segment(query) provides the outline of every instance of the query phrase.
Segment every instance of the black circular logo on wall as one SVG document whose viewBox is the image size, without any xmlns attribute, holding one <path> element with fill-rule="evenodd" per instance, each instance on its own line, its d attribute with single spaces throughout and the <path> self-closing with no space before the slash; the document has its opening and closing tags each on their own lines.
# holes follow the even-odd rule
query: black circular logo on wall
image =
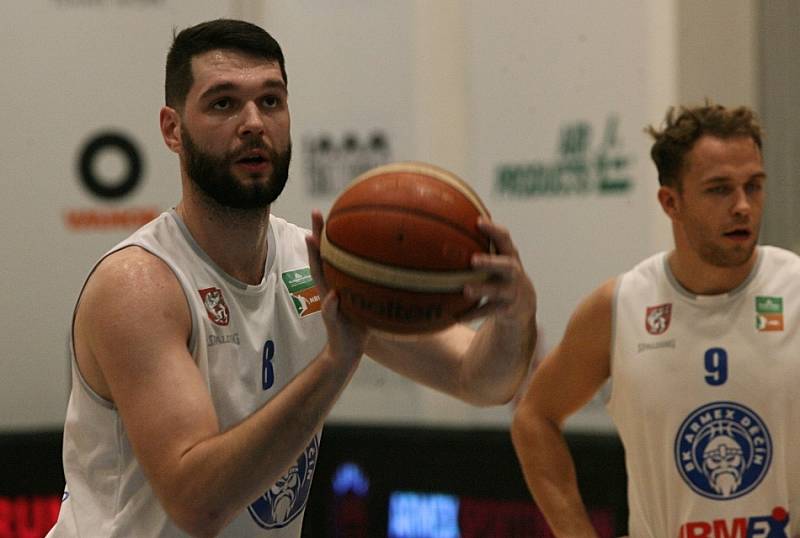
<svg viewBox="0 0 800 538">
<path fill-rule="evenodd" d="M 137 186 L 141 179 L 143 170 L 143 161 L 140 152 L 131 138 L 124 134 L 117 132 L 105 132 L 93 135 L 81 150 L 78 165 L 81 182 L 90 192 L 101 198 L 110 199 L 121 198 L 128 194 Z M 124 161 L 124 170 L 120 177 L 104 177 L 98 173 L 97 161 L 107 152 L 118 153 Z"/>
</svg>

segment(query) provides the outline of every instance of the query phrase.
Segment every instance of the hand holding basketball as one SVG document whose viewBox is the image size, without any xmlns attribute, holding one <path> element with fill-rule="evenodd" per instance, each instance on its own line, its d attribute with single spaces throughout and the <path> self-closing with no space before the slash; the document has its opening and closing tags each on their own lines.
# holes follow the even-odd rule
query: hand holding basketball
<svg viewBox="0 0 800 538">
<path fill-rule="evenodd" d="M 315 210 L 312 213 L 312 234 L 306 237 L 306 243 L 309 256 L 309 264 L 312 277 L 317 287 L 321 302 L 321 312 L 328 335 L 328 345 L 334 355 L 341 357 L 348 357 L 356 363 L 362 355 L 366 336 L 366 329 L 362 326 L 350 322 L 346 319 L 342 319 L 339 307 L 339 298 L 335 295 L 330 293 L 322 273 L 322 261 L 320 255 L 320 238 L 324 225 L 323 217 L 319 211 Z"/>
<path fill-rule="evenodd" d="M 491 239 L 496 250 L 496 254 L 474 254 L 471 265 L 477 270 L 481 270 L 491 275 L 490 279 L 465 285 L 464 293 L 469 297 L 479 297 L 485 300 L 481 307 L 470 313 L 467 319 L 483 316 L 494 311 L 498 317 L 504 318 L 525 317 L 521 321 L 525 323 L 528 317 L 535 318 L 536 308 L 536 296 L 534 286 L 526 274 L 519 255 L 507 228 L 486 219 L 479 219 L 478 227 Z"/>
<path fill-rule="evenodd" d="M 357 178 L 337 199 L 331 210 L 327 226 L 318 210 L 312 214 L 313 234 L 309 239 L 312 272 L 324 299 L 329 287 L 338 291 L 340 308 L 349 318 L 379 330 L 398 333 L 420 333 L 438 330 L 458 321 L 465 321 L 493 313 L 500 320 L 526 326 L 535 320 L 536 306 L 535 290 L 524 269 L 508 229 L 493 222 L 479 198 L 461 179 L 441 169 L 421 163 L 398 163 L 374 169 Z"/>
</svg>

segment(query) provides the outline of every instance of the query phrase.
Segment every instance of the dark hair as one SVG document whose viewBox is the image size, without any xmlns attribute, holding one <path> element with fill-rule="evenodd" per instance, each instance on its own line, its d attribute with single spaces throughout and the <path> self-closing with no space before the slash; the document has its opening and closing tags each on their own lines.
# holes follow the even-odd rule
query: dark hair
<svg viewBox="0 0 800 538">
<path fill-rule="evenodd" d="M 708 135 L 723 139 L 735 137 L 751 137 L 761 151 L 763 133 L 755 113 L 747 107 L 728 108 L 706 102 L 704 106 L 690 107 L 670 108 L 665 118 L 663 129 L 659 130 L 650 125 L 646 130 L 655 140 L 651 150 L 651 157 L 658 171 L 658 178 L 661 185 L 675 187 L 681 191 L 680 174 L 684 168 L 686 156 L 700 137 Z"/>
<path fill-rule="evenodd" d="M 165 101 L 168 106 L 175 108 L 182 106 L 193 82 L 191 63 L 192 58 L 211 50 L 224 49 L 239 51 L 272 61 L 277 61 L 280 67 L 284 82 L 288 84 L 283 53 L 277 41 L 267 32 L 258 26 L 244 21 L 228 19 L 218 19 L 198 24 L 185 29 L 175 35 L 167 56 L 165 80 Z"/>
</svg>

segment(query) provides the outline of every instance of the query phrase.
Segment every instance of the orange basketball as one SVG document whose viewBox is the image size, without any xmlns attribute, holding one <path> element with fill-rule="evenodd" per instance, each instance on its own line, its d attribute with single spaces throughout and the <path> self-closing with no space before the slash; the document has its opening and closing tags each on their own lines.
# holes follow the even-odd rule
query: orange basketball
<svg viewBox="0 0 800 538">
<path fill-rule="evenodd" d="M 477 227 L 478 216 L 488 217 L 488 212 L 479 198 L 466 183 L 450 172 L 425 163 L 407 162 L 377 167 L 356 178 L 339 196 L 330 210 L 321 240 L 321 251 L 324 275 L 329 286 L 338 292 L 342 312 L 373 328 L 394 333 L 421 333 L 446 328 L 477 305 L 463 296 L 465 283 L 487 279 L 487 274 L 471 269 L 470 259 L 475 252 L 490 252 L 490 240 Z"/>
</svg>

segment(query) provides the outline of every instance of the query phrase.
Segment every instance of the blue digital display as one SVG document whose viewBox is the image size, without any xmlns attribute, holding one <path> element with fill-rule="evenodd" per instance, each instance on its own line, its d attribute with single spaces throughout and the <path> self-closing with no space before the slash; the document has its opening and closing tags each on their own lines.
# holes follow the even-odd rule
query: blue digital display
<svg viewBox="0 0 800 538">
<path fill-rule="evenodd" d="M 435 493 L 393 492 L 389 500 L 388 527 L 388 538 L 460 538 L 460 534 L 458 522 L 459 506 L 459 498 L 453 495 Z"/>
</svg>

